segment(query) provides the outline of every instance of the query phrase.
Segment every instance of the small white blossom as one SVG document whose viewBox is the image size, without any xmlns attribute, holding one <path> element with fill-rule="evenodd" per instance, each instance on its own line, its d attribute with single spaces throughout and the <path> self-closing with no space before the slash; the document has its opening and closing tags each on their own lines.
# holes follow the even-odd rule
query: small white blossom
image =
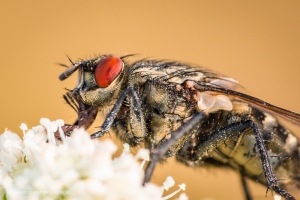
<svg viewBox="0 0 300 200">
<path fill-rule="evenodd" d="M 56 122 L 55 121 L 51 121 L 53 122 L 50 122 L 50 128 L 51 132 L 56 132 L 58 130 L 58 126 Z"/>
<path fill-rule="evenodd" d="M 124 143 L 123 146 L 123 153 L 130 153 L 130 145 L 128 143 Z"/>
<path fill-rule="evenodd" d="M 274 196 L 274 200 L 281 200 L 281 196 L 276 194 Z"/>
<path fill-rule="evenodd" d="M 60 119 L 58 119 L 55 121 L 59 127 L 63 126 L 64 124 L 64 120 Z"/>
<path fill-rule="evenodd" d="M 28 128 L 26 124 L 25 123 L 21 123 L 20 127 L 19 127 L 23 132 L 23 133 L 28 130 Z"/>
<path fill-rule="evenodd" d="M 183 184 L 178 185 L 181 190 L 185 191 L 186 186 L 187 185 L 183 183 Z"/>
<path fill-rule="evenodd" d="M 169 175 L 166 179 L 166 180 L 163 184 L 164 190 L 168 191 L 169 188 L 174 186 L 175 182 L 173 178 L 170 176 Z"/>
<path fill-rule="evenodd" d="M 150 155 L 150 151 L 147 149 L 142 149 L 144 148 L 140 149 L 139 150 L 135 157 L 137 161 L 139 159 L 143 159 L 143 160 L 140 166 L 140 170 L 142 170 L 145 164 L 145 162 L 150 160 L 149 153 Z"/>
<path fill-rule="evenodd" d="M 142 149 L 144 148 L 140 149 L 139 149 L 135 157 L 138 159 L 142 159 L 148 161 L 150 160 L 149 155 L 150 153 L 148 149 Z"/>
</svg>

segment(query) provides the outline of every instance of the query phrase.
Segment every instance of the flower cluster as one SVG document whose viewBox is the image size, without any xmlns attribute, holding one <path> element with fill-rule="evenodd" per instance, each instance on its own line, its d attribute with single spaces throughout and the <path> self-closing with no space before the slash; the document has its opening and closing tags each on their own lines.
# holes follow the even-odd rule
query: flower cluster
<svg viewBox="0 0 300 200">
<path fill-rule="evenodd" d="M 135 156 L 129 153 L 129 146 L 125 143 L 123 153 L 119 158 L 111 159 L 117 148 L 111 140 L 97 141 L 91 140 L 88 133 L 80 129 L 73 132 L 71 137 L 65 138 L 60 127 L 64 124 L 62 120 L 51 122 L 47 119 L 41 119 L 41 125 L 32 128 L 28 130 L 26 125 L 22 124 L 20 128 L 23 130 L 23 141 L 18 135 L 7 129 L 0 137 L 0 199 L 7 199 L 107 199 L 111 200 L 124 199 L 169 199 L 174 193 L 161 198 L 163 190 L 167 190 L 174 185 L 174 180 L 169 177 L 162 187 L 149 183 L 142 187 L 142 182 L 144 173 L 142 169 L 146 160 L 149 160 L 149 152 L 143 148 Z M 54 137 L 54 132 L 58 131 L 62 137 L 62 143 L 58 144 Z M 179 198 L 182 200 L 188 199 L 183 192 Z M 182 184 L 179 190 L 184 190 L 186 185 Z M 142 165 L 137 161 L 142 159 Z"/>
</svg>

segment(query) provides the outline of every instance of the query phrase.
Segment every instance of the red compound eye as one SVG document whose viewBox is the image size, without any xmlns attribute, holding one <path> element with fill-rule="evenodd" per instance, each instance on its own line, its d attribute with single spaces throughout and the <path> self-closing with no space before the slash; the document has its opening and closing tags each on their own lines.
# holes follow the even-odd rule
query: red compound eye
<svg viewBox="0 0 300 200">
<path fill-rule="evenodd" d="M 121 59 L 117 57 L 111 56 L 108 57 L 99 62 L 95 70 L 94 75 L 96 83 L 100 86 L 98 87 L 104 88 L 108 87 L 115 79 L 121 71 L 122 69 L 123 63 Z"/>
</svg>

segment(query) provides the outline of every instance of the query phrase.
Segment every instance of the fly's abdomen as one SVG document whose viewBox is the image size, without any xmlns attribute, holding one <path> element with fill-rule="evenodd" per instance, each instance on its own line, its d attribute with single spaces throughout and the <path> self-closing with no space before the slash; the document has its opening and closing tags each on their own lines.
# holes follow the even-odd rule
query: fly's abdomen
<svg viewBox="0 0 300 200">
<path fill-rule="evenodd" d="M 260 110 L 256 109 L 245 103 L 235 102 L 233 111 L 228 113 L 226 122 L 226 126 L 234 122 L 242 121 L 248 118 L 254 121 L 260 130 L 264 141 L 271 166 L 274 170 L 275 176 L 283 180 L 279 182 L 283 187 L 287 187 L 293 185 L 298 188 L 300 186 L 297 180 L 299 177 L 299 152 L 298 154 L 299 143 L 298 139 L 288 129 L 281 125 L 277 119 L 273 116 Z M 220 145 L 209 153 L 209 156 L 218 161 L 228 165 L 240 171 L 245 175 L 253 179 L 265 184 L 267 179 L 262 175 L 263 171 L 263 168 L 259 151 L 257 146 L 257 142 L 253 130 L 250 128 L 241 132 L 239 136 L 227 139 L 224 143 Z"/>
</svg>

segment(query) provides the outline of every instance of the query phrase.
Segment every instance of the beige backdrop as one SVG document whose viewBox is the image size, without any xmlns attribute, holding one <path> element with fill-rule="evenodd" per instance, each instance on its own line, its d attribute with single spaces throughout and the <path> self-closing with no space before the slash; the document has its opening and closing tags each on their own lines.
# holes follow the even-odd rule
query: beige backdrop
<svg viewBox="0 0 300 200">
<path fill-rule="evenodd" d="M 175 0 L 153 1 L 62 1 L 52 1 L 48 3 L 40 1 L 2 1 L 0 3 L 1 48 L 0 46 L 1 82 L 0 87 L 1 94 L 0 131 L 8 127 L 20 133 L 19 126 L 22 121 L 31 126 L 37 125 L 41 117 L 47 117 L 53 120 L 61 118 L 70 123 L 76 118 L 75 112 L 66 105 L 62 98 L 64 87 L 73 88 L 76 80 L 76 75 L 63 82 L 58 81 L 58 75 L 65 69 L 54 64 L 56 63 L 68 63 L 65 53 L 75 60 L 79 58 L 89 58 L 95 54 L 110 53 L 121 55 L 132 53 L 140 53 L 140 57 L 146 57 L 172 59 L 194 63 L 207 67 L 238 79 L 250 94 L 282 107 L 295 111 L 300 112 L 299 98 L 300 32 L 300 1 L 179 1 Z M 170 160 L 166 165 L 160 166 L 152 179 L 160 185 L 167 175 L 173 175 L 177 184 L 184 182 L 187 184 L 187 193 L 190 199 L 202 199 L 206 197 L 214 199 L 242 199 L 241 187 L 238 176 L 234 172 L 219 170 L 198 170 L 188 169 Z M 266 188 L 255 184 L 251 184 L 251 190 L 259 200 L 264 198 Z M 97 121 L 94 126 L 101 125 Z"/>
</svg>

